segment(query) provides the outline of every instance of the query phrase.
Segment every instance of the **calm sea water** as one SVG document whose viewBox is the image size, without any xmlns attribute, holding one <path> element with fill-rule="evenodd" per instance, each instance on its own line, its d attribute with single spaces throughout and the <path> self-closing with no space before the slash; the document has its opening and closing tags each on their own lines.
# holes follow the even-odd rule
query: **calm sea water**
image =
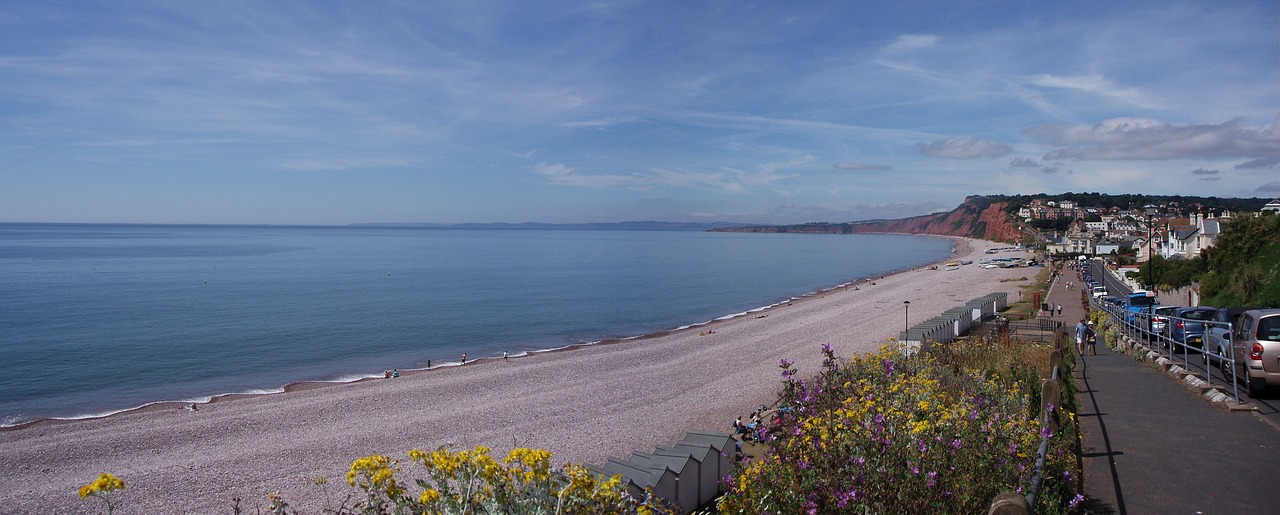
<svg viewBox="0 0 1280 515">
<path fill-rule="evenodd" d="M 303 380 L 352 380 L 393 368 L 408 369 L 457 361 L 464 351 L 471 358 L 512 354 L 662 331 L 740 313 L 853 280 L 934 261 L 947 256 L 952 243 L 936 238 L 894 235 L 814 235 L 620 231 L 200 226 L 145 226 L 0 224 L 0 423 L 10 425 L 39 418 L 100 415 L 163 400 L 203 400 L 222 393 L 278 391 L 286 383 Z"/>
</svg>

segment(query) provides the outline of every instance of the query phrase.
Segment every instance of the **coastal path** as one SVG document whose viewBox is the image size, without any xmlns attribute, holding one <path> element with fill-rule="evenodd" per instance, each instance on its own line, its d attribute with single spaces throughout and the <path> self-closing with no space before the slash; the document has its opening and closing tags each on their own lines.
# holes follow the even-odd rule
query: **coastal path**
<svg viewBox="0 0 1280 515">
<path fill-rule="evenodd" d="M 1081 453 L 1086 499 L 1081 509 L 1087 513 L 1258 513 L 1280 511 L 1280 490 L 1274 486 L 1274 472 L 1280 456 L 1280 427 L 1251 412 L 1231 412 L 1203 398 L 1171 376 L 1099 344 L 1097 354 L 1080 358 L 1073 372 L 1077 385 L 1078 414 L 1083 437 Z M 1052 285 L 1046 302 L 1063 305 L 1062 320 L 1071 328 L 1085 315 L 1079 288 L 1066 290 L 1065 280 L 1078 281 L 1069 269 Z"/>
</svg>

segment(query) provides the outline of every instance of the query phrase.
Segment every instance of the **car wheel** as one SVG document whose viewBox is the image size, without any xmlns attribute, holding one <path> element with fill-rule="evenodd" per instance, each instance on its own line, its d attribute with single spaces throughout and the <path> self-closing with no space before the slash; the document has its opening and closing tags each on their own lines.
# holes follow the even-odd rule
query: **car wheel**
<svg viewBox="0 0 1280 515">
<path fill-rule="evenodd" d="M 1265 390 L 1265 382 L 1260 385 L 1256 382 L 1246 377 L 1247 387 L 1247 393 L 1248 397 L 1252 398 L 1256 398 L 1260 397 Z"/>
</svg>

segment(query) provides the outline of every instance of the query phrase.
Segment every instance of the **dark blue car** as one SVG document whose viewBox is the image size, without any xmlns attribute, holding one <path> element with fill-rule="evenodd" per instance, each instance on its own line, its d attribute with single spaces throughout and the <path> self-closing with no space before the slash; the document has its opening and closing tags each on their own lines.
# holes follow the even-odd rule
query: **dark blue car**
<svg viewBox="0 0 1280 515">
<path fill-rule="evenodd" d="M 1203 349 L 1204 345 L 1205 321 L 1212 319 L 1217 308 L 1206 306 L 1182 307 L 1174 311 L 1168 324 L 1170 338 L 1174 341 L 1193 348 Z"/>
</svg>

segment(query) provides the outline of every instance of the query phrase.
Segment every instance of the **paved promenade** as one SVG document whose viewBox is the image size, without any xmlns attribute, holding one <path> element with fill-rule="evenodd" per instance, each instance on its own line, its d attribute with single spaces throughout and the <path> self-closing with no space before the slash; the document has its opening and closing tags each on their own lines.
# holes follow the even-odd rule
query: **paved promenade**
<svg viewBox="0 0 1280 515">
<path fill-rule="evenodd" d="M 1280 513 L 1280 489 L 1276 485 L 1280 472 L 1280 429 L 1249 412 L 1230 412 L 1206 400 L 1174 378 L 1124 354 L 1114 352 L 1099 343 L 1096 356 L 1085 356 L 1073 371 L 1080 391 L 1077 396 L 1083 438 L 1082 459 L 1087 500 L 1083 506 L 1086 513 L 1152 514 L 1265 513 Z M 1079 288 L 1067 291 L 1065 281 L 1077 282 L 1074 271 L 1067 270 L 1051 290 L 1047 302 L 1064 306 L 1061 318 L 1071 327 L 1084 315 Z"/>
</svg>

